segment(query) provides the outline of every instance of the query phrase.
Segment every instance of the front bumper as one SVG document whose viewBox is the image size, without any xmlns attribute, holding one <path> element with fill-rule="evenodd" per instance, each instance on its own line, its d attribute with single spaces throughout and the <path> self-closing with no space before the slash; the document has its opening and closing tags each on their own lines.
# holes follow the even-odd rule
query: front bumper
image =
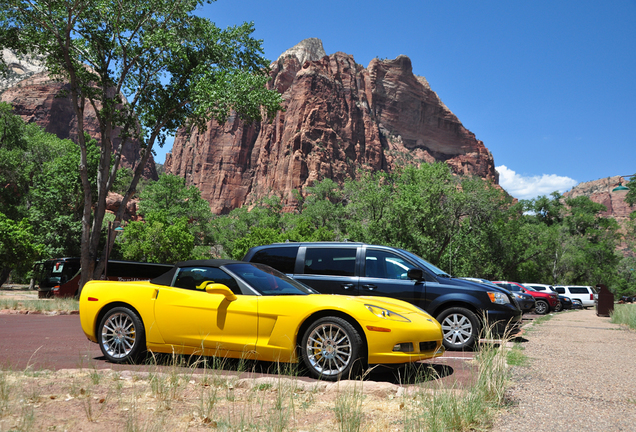
<svg viewBox="0 0 636 432">
<path fill-rule="evenodd" d="M 535 307 L 535 303 L 534 299 L 527 300 L 517 299 L 517 301 L 522 312 L 523 313 L 529 312 Z"/>
<path fill-rule="evenodd" d="M 522 311 L 517 309 L 513 311 L 488 311 L 486 315 L 486 322 L 485 324 L 492 336 L 505 336 L 515 332 L 522 326 Z"/>
</svg>

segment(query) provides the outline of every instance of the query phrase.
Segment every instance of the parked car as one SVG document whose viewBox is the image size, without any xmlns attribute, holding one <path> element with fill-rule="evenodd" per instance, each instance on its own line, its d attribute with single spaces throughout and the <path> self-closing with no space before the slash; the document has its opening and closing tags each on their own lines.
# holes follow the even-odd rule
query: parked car
<svg viewBox="0 0 636 432">
<path fill-rule="evenodd" d="M 38 298 L 63 297 L 78 297 L 81 276 L 80 257 L 71 257 L 69 258 L 56 258 L 37 263 L 34 267 L 34 278 L 38 292 Z M 107 260 L 105 278 L 109 280 L 122 281 L 137 281 L 153 279 L 170 270 L 173 266 L 169 264 L 146 263 L 116 260 Z"/>
<path fill-rule="evenodd" d="M 556 291 L 552 285 L 535 283 L 523 283 L 524 286 L 529 287 L 535 290 L 535 291 L 552 292 L 556 292 Z"/>
<path fill-rule="evenodd" d="M 506 288 L 512 291 L 520 291 L 532 295 L 535 299 L 535 312 L 541 315 L 546 314 L 555 309 L 559 303 L 557 293 L 550 293 L 533 290 L 533 289 L 516 282 L 502 281 L 493 281 L 493 283 Z"/>
<path fill-rule="evenodd" d="M 428 312 L 441 323 L 444 334 L 444 344 L 447 350 L 462 350 L 472 347 L 479 339 L 485 316 L 487 326 L 497 334 L 503 334 L 506 330 L 520 325 L 522 315 L 513 298 L 507 290 L 455 278 L 415 254 L 393 247 L 350 242 L 312 242 L 308 243 L 280 243 L 256 247 L 249 250 L 242 260 L 267 264 L 281 271 L 323 293 L 391 297 L 409 302 Z"/>
<path fill-rule="evenodd" d="M 559 303 L 559 304 L 555 310 L 555 312 L 559 312 L 563 310 L 570 310 L 573 308 L 573 304 L 571 299 L 568 297 L 560 294 L 558 295 Z"/>
<path fill-rule="evenodd" d="M 551 293 L 556 293 L 556 291 L 552 285 L 535 283 L 523 283 L 524 286 L 528 287 L 537 291 Z M 572 304 L 571 299 L 565 296 L 558 295 L 559 304 L 554 308 L 554 312 L 559 312 L 565 309 L 572 309 Z"/>
<path fill-rule="evenodd" d="M 313 376 L 330 380 L 353 377 L 356 369 L 365 364 L 403 364 L 431 358 L 443 354 L 441 326 L 432 316 L 411 304 L 390 298 L 320 295 L 310 288 L 265 265 L 229 260 L 205 260 L 178 263 L 171 271 L 148 282 L 91 281 L 86 284 L 80 296 L 80 318 L 83 331 L 90 340 L 98 344 L 107 360 L 117 363 L 133 361 L 146 349 L 157 352 L 245 358 L 269 361 L 296 362 L 299 357 Z"/>
<path fill-rule="evenodd" d="M 583 309 L 583 307 L 582 303 L 580 299 L 571 299 L 572 303 L 572 308 L 575 309 Z"/>
<path fill-rule="evenodd" d="M 523 314 L 532 311 L 535 307 L 535 300 L 533 296 L 522 291 L 509 291 L 516 300 L 519 307 Z M 461 279 L 469 280 L 500 287 L 500 288 L 504 288 L 503 286 L 494 284 L 494 283 L 486 279 L 466 277 Z"/>
<path fill-rule="evenodd" d="M 595 287 L 589 286 L 582 286 L 567 285 L 563 286 L 554 286 L 555 290 L 560 294 L 566 295 L 572 299 L 578 299 L 581 301 L 583 308 L 591 307 L 595 307 L 595 300 L 597 293 Z"/>
</svg>

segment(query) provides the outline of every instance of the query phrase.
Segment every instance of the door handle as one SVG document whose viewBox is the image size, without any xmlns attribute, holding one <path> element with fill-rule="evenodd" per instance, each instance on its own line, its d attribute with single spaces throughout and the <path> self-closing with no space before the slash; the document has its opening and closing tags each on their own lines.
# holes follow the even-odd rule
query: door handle
<svg viewBox="0 0 636 432">
<path fill-rule="evenodd" d="M 350 283 L 345 283 L 341 284 L 341 285 L 344 290 L 348 290 L 354 287 L 354 284 Z"/>
<path fill-rule="evenodd" d="M 367 284 L 363 285 L 363 288 L 367 289 L 367 290 L 371 291 L 375 290 L 376 286 L 377 285 L 370 284 Z"/>
</svg>

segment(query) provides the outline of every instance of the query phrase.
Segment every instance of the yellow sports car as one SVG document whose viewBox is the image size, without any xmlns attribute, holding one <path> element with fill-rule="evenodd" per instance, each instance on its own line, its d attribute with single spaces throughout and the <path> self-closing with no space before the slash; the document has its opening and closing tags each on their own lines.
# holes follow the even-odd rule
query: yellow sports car
<svg viewBox="0 0 636 432">
<path fill-rule="evenodd" d="M 86 284 L 80 295 L 80 315 L 83 331 L 91 341 L 98 343 L 108 361 L 119 363 L 133 361 L 147 350 L 168 353 L 195 354 L 270 361 L 295 362 L 300 358 L 313 376 L 329 380 L 352 377 L 368 364 L 403 364 L 442 355 L 442 331 L 439 323 L 424 311 L 403 301 L 380 297 L 356 297 L 318 294 L 310 288 L 265 265 L 232 260 L 204 260 L 179 263 L 167 273 L 149 282 L 92 281 Z"/>
</svg>

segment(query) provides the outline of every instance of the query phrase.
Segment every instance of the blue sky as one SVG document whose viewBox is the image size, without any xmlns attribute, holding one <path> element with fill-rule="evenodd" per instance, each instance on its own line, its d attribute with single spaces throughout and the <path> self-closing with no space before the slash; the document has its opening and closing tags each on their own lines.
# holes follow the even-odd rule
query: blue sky
<svg viewBox="0 0 636 432">
<path fill-rule="evenodd" d="M 415 74 L 424 76 L 441 99 L 493 154 L 502 187 L 517 198 L 530 198 L 557 190 L 565 192 L 578 183 L 616 175 L 636 174 L 636 0 L 588 1 L 489 1 L 429 0 L 381 2 L 373 0 L 351 2 L 324 0 L 319 2 L 251 0 L 220 0 L 202 8 L 199 13 L 222 27 L 253 21 L 256 29 L 254 36 L 262 40 L 266 58 L 274 60 L 284 51 L 307 37 L 320 38 L 328 55 L 338 51 L 353 55 L 357 63 L 367 66 L 374 57 L 394 58 L 403 53 L 411 58 Z M 158 151 L 157 162 L 162 163 L 171 144 Z"/>
</svg>

